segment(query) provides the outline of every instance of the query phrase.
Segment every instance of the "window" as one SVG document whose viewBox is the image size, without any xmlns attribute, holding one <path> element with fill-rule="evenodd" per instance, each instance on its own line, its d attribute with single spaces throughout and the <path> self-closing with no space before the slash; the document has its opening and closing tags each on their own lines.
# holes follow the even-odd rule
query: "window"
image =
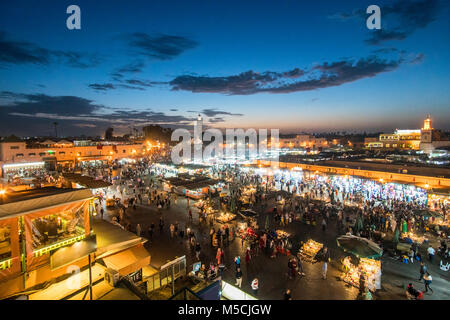
<svg viewBox="0 0 450 320">
<path fill-rule="evenodd" d="M 16 154 L 16 157 L 22 157 L 25 155 L 23 153 L 20 153 Z"/>
<path fill-rule="evenodd" d="M 11 146 L 10 149 L 14 150 L 15 149 L 19 149 L 19 146 Z"/>
<path fill-rule="evenodd" d="M 385 148 L 389 148 L 390 146 L 390 144 L 388 142 L 385 146 L 387 147 Z"/>
<path fill-rule="evenodd" d="M 123 153 L 126 153 L 126 151 L 127 150 L 123 149 Z"/>
<path fill-rule="evenodd" d="M 393 144 L 393 147 L 396 148 L 397 146 L 397 144 Z"/>
<path fill-rule="evenodd" d="M 10 225 L 6 225 L 4 226 L 0 226 L 0 261 L 6 260 L 11 258 L 11 227 Z"/>
<path fill-rule="evenodd" d="M 41 152 L 40 154 L 39 152 L 39 156 L 44 156 L 47 154 L 45 152 Z"/>
<path fill-rule="evenodd" d="M 59 154 L 64 155 L 65 155 L 65 152 L 64 151 L 60 151 Z"/>
<path fill-rule="evenodd" d="M 84 207 L 77 210 L 71 210 L 60 212 L 56 214 L 52 214 L 38 218 L 32 219 L 33 247 L 33 251 L 61 241 L 83 235 L 85 233 L 84 224 Z"/>
<path fill-rule="evenodd" d="M 30 153 L 27 155 L 32 156 L 36 156 L 36 154 L 34 153 Z"/>
</svg>

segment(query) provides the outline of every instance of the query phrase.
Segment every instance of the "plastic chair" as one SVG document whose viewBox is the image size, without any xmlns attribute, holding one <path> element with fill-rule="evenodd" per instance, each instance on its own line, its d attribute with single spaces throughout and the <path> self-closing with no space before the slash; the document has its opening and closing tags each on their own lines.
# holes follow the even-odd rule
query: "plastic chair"
<svg viewBox="0 0 450 320">
<path fill-rule="evenodd" d="M 403 256 L 402 262 L 406 264 L 410 263 L 409 262 L 409 257 L 405 256 Z"/>
</svg>

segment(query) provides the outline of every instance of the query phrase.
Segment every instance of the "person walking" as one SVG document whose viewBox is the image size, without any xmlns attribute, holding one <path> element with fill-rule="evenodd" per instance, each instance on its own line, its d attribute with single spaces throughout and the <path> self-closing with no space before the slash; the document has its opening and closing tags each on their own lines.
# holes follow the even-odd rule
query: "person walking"
<svg viewBox="0 0 450 320">
<path fill-rule="evenodd" d="M 235 285 L 239 287 L 240 288 L 241 288 L 242 282 L 242 272 L 239 266 L 236 271 L 235 278 L 236 276 L 236 281 Z"/>
<path fill-rule="evenodd" d="M 240 268 L 240 256 L 236 256 L 235 258 L 235 262 L 236 270 Z"/>
<path fill-rule="evenodd" d="M 324 247 L 322 257 L 323 261 L 322 272 L 322 276 L 325 281 L 327 278 L 327 272 L 328 262 L 330 262 L 330 255 L 328 251 L 327 247 Z"/>
<path fill-rule="evenodd" d="M 175 230 L 175 226 L 172 224 L 171 223 L 169 227 L 170 233 L 170 237 L 173 238 L 174 236 Z"/>
<path fill-rule="evenodd" d="M 136 227 L 136 233 L 139 238 L 141 234 L 141 227 L 139 223 L 138 223 Z"/>
<path fill-rule="evenodd" d="M 148 230 L 149 238 L 149 240 L 153 241 L 152 240 L 154 226 L 154 224 L 152 223 Z"/>
<path fill-rule="evenodd" d="M 306 275 L 305 274 L 304 271 L 300 257 L 298 257 L 297 262 L 298 266 L 297 270 L 299 275 L 302 276 Z"/>
<path fill-rule="evenodd" d="M 104 211 L 104 210 L 102 207 L 100 210 L 101 219 L 103 219 Z"/>
<path fill-rule="evenodd" d="M 225 266 L 222 260 L 218 267 L 219 271 L 220 280 L 221 279 L 223 279 L 223 275 L 225 268 Z"/>
<path fill-rule="evenodd" d="M 217 250 L 216 257 L 217 262 L 218 266 L 220 264 L 222 255 L 222 254 L 220 246 Z"/>
<path fill-rule="evenodd" d="M 199 241 L 198 243 L 197 241 L 195 249 L 196 255 L 197 260 L 200 260 L 200 253 L 201 249 Z"/>
<path fill-rule="evenodd" d="M 251 285 L 253 292 L 254 295 L 256 296 L 258 294 L 259 284 L 258 279 L 256 278 L 252 281 Z"/>
<path fill-rule="evenodd" d="M 434 262 L 433 261 L 433 260 L 435 253 L 435 249 L 430 245 L 427 250 L 430 263 Z"/>
<path fill-rule="evenodd" d="M 425 291 L 427 294 L 428 290 L 429 288 L 433 294 L 433 290 L 430 286 L 432 282 L 432 276 L 428 273 L 430 272 L 426 272 L 426 273 L 423 278 L 424 278 L 425 286 Z"/>
<path fill-rule="evenodd" d="M 159 224 L 160 234 L 162 233 L 164 225 L 164 221 L 162 217 L 160 217 Z"/>
<path fill-rule="evenodd" d="M 327 222 L 326 224 L 326 220 L 327 219 L 323 218 L 322 223 L 322 230 L 325 231 L 326 230 Z"/>
<path fill-rule="evenodd" d="M 245 259 L 247 264 L 249 264 L 249 263 L 251 259 L 250 249 L 251 248 L 247 247 Z"/>
</svg>

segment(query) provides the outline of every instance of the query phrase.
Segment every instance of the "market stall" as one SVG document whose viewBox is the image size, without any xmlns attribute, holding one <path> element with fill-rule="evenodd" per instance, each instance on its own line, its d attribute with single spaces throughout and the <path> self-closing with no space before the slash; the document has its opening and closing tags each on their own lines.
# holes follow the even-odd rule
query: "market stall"
<svg viewBox="0 0 450 320">
<path fill-rule="evenodd" d="M 298 253 L 298 257 L 302 259 L 303 261 L 312 262 L 316 262 L 315 258 L 318 252 L 323 248 L 323 244 L 315 241 L 311 239 L 310 239 L 305 243 L 303 244 Z"/>
<path fill-rule="evenodd" d="M 236 217 L 236 215 L 228 212 L 220 212 L 218 216 L 216 216 L 216 221 L 217 221 L 222 224 L 227 223 L 235 219 Z"/>
<path fill-rule="evenodd" d="M 359 259 L 359 264 L 353 264 L 350 256 L 346 256 L 342 261 L 344 272 L 341 274 L 340 279 L 349 284 L 358 288 L 362 285 L 361 280 L 364 280 L 364 286 L 368 288 L 371 292 L 375 292 L 376 290 L 381 289 L 381 261 L 377 260 L 370 259 L 364 258 Z"/>
<path fill-rule="evenodd" d="M 256 188 L 251 185 L 243 188 L 241 198 L 240 196 L 240 201 L 244 204 L 249 204 L 255 201 L 256 189 Z"/>
</svg>

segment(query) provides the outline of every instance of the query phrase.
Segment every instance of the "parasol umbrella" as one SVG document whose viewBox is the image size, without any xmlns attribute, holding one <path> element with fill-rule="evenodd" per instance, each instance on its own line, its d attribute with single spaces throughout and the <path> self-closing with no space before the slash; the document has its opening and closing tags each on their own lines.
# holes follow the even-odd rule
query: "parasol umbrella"
<svg viewBox="0 0 450 320">
<path fill-rule="evenodd" d="M 355 236 L 351 235 L 345 235 L 337 238 L 337 245 L 346 252 L 348 252 L 354 255 L 359 258 L 379 259 L 381 256 L 383 251 L 377 244 L 372 241 L 365 238 Z"/>
</svg>

